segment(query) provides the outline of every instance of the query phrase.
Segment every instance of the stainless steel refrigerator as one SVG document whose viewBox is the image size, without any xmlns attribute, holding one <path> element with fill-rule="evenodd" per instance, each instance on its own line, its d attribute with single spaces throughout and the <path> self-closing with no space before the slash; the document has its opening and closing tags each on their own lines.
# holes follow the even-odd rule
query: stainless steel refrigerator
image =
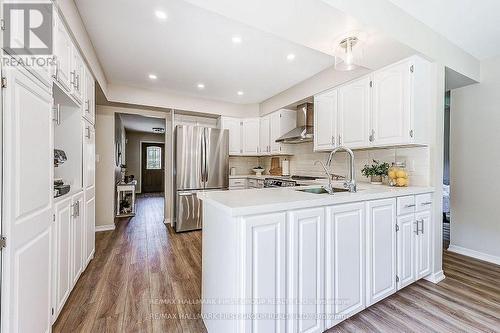
<svg viewBox="0 0 500 333">
<path fill-rule="evenodd" d="M 202 206 L 196 195 L 198 191 L 227 190 L 229 185 L 229 137 L 228 130 L 191 126 L 179 125 L 175 127 L 174 139 L 174 176 L 176 193 L 174 214 L 175 220 L 175 228 L 177 232 L 200 229 L 202 228 Z"/>
</svg>

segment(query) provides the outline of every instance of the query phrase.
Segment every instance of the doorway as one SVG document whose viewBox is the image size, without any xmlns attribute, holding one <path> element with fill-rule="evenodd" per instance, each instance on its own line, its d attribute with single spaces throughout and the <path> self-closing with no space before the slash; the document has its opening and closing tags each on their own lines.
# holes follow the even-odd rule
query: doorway
<svg viewBox="0 0 500 333">
<path fill-rule="evenodd" d="M 450 109 L 451 95 L 449 90 L 445 94 L 444 130 L 444 161 L 443 184 L 443 232 L 442 230 L 443 238 L 443 248 L 446 249 L 448 248 L 450 241 L 450 221 L 451 223 L 450 214 Z"/>
<path fill-rule="evenodd" d="M 165 173 L 164 158 L 164 144 L 158 143 L 151 143 L 143 142 L 141 146 L 142 161 L 141 168 L 141 192 L 144 193 L 164 192 L 164 178 Z"/>
</svg>

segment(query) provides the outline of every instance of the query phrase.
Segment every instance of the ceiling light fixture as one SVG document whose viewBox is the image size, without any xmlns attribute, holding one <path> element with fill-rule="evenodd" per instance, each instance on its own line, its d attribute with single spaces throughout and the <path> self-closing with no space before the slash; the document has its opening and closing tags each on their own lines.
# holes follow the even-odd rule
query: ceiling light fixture
<svg viewBox="0 0 500 333">
<path fill-rule="evenodd" d="M 158 78 L 157 75 L 153 74 L 150 74 L 148 75 L 149 79 L 154 80 L 156 80 Z"/>
<path fill-rule="evenodd" d="M 243 39 L 239 36 L 233 36 L 232 39 L 231 38 L 233 44 L 241 44 L 242 40 Z"/>
<path fill-rule="evenodd" d="M 198 89 L 204 89 L 205 88 L 205 84 L 201 83 L 198 83 L 197 86 Z"/>
<path fill-rule="evenodd" d="M 362 56 L 362 49 L 360 41 L 357 36 L 350 36 L 342 39 L 339 43 L 337 49 L 335 53 L 335 67 L 337 70 L 346 71 L 352 70 L 358 67 L 357 62 L 358 64 Z"/>
<path fill-rule="evenodd" d="M 243 91 L 239 91 L 238 90 L 237 95 L 241 96 L 245 94 L 244 93 Z"/>
<path fill-rule="evenodd" d="M 155 13 L 156 17 L 161 20 L 165 20 L 167 19 L 167 15 L 166 12 L 160 10 L 156 10 Z"/>
<path fill-rule="evenodd" d="M 295 54 L 291 53 L 287 55 L 287 60 L 289 61 L 293 61 L 295 58 Z"/>
</svg>

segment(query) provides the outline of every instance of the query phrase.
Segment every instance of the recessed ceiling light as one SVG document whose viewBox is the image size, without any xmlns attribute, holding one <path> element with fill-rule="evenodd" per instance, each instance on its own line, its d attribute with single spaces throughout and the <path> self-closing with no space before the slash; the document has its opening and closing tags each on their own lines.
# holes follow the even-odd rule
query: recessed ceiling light
<svg viewBox="0 0 500 333">
<path fill-rule="evenodd" d="M 287 60 L 289 61 L 293 61 L 295 58 L 295 54 L 291 53 L 287 55 Z"/>
<path fill-rule="evenodd" d="M 156 80 L 158 78 L 157 75 L 153 74 L 150 74 L 148 75 L 149 79 L 154 80 Z"/>
<path fill-rule="evenodd" d="M 155 13 L 155 14 L 158 19 L 165 20 L 167 19 L 167 15 L 166 12 L 160 10 L 156 10 Z"/>
<path fill-rule="evenodd" d="M 237 95 L 241 96 L 245 94 L 244 93 L 243 91 L 239 91 L 238 90 Z"/>
<path fill-rule="evenodd" d="M 204 89 L 205 88 L 205 84 L 201 83 L 198 83 L 197 85 L 198 89 Z"/>
<path fill-rule="evenodd" d="M 232 38 L 232 42 L 235 44 L 240 44 L 242 42 L 242 38 L 239 36 L 233 36 Z"/>
</svg>

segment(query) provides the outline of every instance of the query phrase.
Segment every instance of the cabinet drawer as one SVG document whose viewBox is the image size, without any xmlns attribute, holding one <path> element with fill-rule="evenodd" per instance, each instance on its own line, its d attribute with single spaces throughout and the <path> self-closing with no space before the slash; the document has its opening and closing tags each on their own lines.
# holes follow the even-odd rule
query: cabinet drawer
<svg viewBox="0 0 500 333">
<path fill-rule="evenodd" d="M 424 194 L 416 195 L 416 211 L 421 211 L 430 210 L 433 202 L 432 193 L 428 193 Z"/>
<path fill-rule="evenodd" d="M 250 188 L 254 188 L 258 187 L 258 180 L 256 179 L 249 179 L 247 180 L 248 184 L 249 189 Z"/>
<path fill-rule="evenodd" d="M 241 187 L 243 188 L 247 186 L 247 179 L 243 178 L 232 178 L 234 179 L 229 179 L 229 187 Z"/>
<path fill-rule="evenodd" d="M 415 203 L 415 196 L 411 195 L 413 196 L 398 197 L 397 200 L 397 215 L 399 216 L 401 215 L 414 213 L 415 211 L 416 204 Z"/>
</svg>

